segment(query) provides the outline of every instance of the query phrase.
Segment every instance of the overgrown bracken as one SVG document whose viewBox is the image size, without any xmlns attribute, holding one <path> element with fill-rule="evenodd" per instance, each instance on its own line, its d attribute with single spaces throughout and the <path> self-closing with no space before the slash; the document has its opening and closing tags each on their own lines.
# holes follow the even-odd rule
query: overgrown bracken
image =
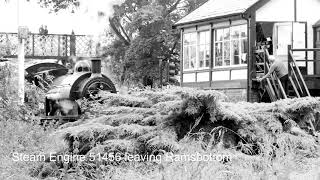
<svg viewBox="0 0 320 180">
<path fill-rule="evenodd" d="M 257 155 L 271 159 L 287 156 L 288 152 L 310 157 L 319 157 L 319 142 L 316 136 L 317 131 L 315 115 L 319 109 L 320 102 L 318 98 L 309 98 L 289 99 L 271 103 L 248 103 L 244 102 L 234 103 L 226 102 L 224 95 L 216 91 L 207 91 L 182 88 L 173 88 L 161 91 L 155 90 L 137 91 L 124 96 L 107 93 L 101 93 L 99 99 L 95 102 L 86 102 L 86 108 L 85 117 L 82 121 L 63 125 L 54 134 L 67 142 L 67 149 L 61 149 L 57 154 L 68 153 L 89 156 L 114 152 L 144 155 L 157 155 L 165 153 L 178 153 L 184 150 L 180 143 L 186 139 L 201 140 L 201 148 L 206 150 L 223 149 L 235 150 L 248 155 Z M 111 164 L 107 161 L 96 161 L 94 166 Z M 86 167 L 86 162 L 82 162 L 80 167 Z M 76 165 L 70 164 L 69 169 Z"/>
</svg>

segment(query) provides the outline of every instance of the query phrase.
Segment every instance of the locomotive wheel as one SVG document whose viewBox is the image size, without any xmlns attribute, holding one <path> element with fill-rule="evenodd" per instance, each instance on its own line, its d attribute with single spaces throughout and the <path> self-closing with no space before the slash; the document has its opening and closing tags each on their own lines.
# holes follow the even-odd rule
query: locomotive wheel
<svg viewBox="0 0 320 180">
<path fill-rule="evenodd" d="M 101 90 L 106 91 L 108 91 L 112 93 L 116 93 L 116 89 L 114 85 L 111 80 L 105 77 L 99 77 L 97 78 L 89 79 L 85 84 L 84 88 L 83 86 L 83 91 L 81 96 L 86 98 L 89 99 L 94 100 L 94 96 Z"/>
</svg>

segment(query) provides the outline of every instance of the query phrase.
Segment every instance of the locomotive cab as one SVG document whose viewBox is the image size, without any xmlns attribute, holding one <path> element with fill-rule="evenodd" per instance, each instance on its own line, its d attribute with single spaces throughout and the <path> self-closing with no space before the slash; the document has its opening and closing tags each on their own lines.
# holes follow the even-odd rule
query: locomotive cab
<svg viewBox="0 0 320 180">
<path fill-rule="evenodd" d="M 80 61 L 76 63 L 72 74 L 68 74 L 57 78 L 53 80 L 53 88 L 49 90 L 46 96 L 45 103 L 45 116 L 54 118 L 59 117 L 72 119 L 77 118 L 81 114 L 81 110 L 76 100 L 84 98 L 93 100 L 95 96 L 100 90 L 107 91 L 112 93 L 116 93 L 116 89 L 114 85 L 110 79 L 101 73 L 101 59 L 92 59 L 91 61 L 85 60 Z"/>
</svg>

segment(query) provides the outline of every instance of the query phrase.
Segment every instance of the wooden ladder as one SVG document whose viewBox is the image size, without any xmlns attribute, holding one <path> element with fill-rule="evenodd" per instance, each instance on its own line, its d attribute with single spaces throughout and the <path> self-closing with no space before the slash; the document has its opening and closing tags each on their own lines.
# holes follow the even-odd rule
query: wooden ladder
<svg viewBox="0 0 320 180">
<path fill-rule="evenodd" d="M 270 98 L 271 102 L 278 101 L 276 100 L 282 99 L 286 99 L 287 97 L 286 91 L 284 89 L 281 83 L 279 78 L 274 74 L 276 73 L 272 73 L 270 78 L 267 78 L 265 83 L 262 85 L 268 94 L 268 95 Z M 267 57 L 270 55 L 266 49 L 263 50 L 257 50 L 256 53 L 256 59 L 260 62 L 256 62 L 256 66 L 258 70 L 257 72 L 259 73 L 263 73 L 263 75 L 267 74 L 269 72 L 270 68 L 269 62 Z"/>
</svg>

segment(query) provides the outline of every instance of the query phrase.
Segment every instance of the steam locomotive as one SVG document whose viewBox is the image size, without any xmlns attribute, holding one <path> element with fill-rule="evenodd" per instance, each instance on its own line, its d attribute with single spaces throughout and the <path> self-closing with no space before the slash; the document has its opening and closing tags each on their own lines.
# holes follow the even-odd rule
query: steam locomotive
<svg viewBox="0 0 320 180">
<path fill-rule="evenodd" d="M 90 60 L 83 60 L 76 63 L 73 70 L 73 73 L 68 73 L 68 69 L 63 66 L 56 63 L 43 64 L 41 65 L 37 64 L 31 67 L 34 69 L 32 70 L 37 72 L 37 74 L 48 74 L 53 76 L 54 78 L 50 87 L 52 87 L 47 93 L 45 98 L 44 111 L 44 119 L 65 119 L 74 120 L 78 118 L 81 114 L 81 110 L 76 100 L 83 99 L 81 98 L 93 99 L 100 90 L 107 91 L 111 93 L 117 93 L 116 89 L 112 81 L 106 76 L 101 73 L 101 59 L 92 59 Z M 39 80 L 33 75 L 33 79 L 35 83 Z M 29 73 L 31 71 L 29 67 Z"/>
</svg>

